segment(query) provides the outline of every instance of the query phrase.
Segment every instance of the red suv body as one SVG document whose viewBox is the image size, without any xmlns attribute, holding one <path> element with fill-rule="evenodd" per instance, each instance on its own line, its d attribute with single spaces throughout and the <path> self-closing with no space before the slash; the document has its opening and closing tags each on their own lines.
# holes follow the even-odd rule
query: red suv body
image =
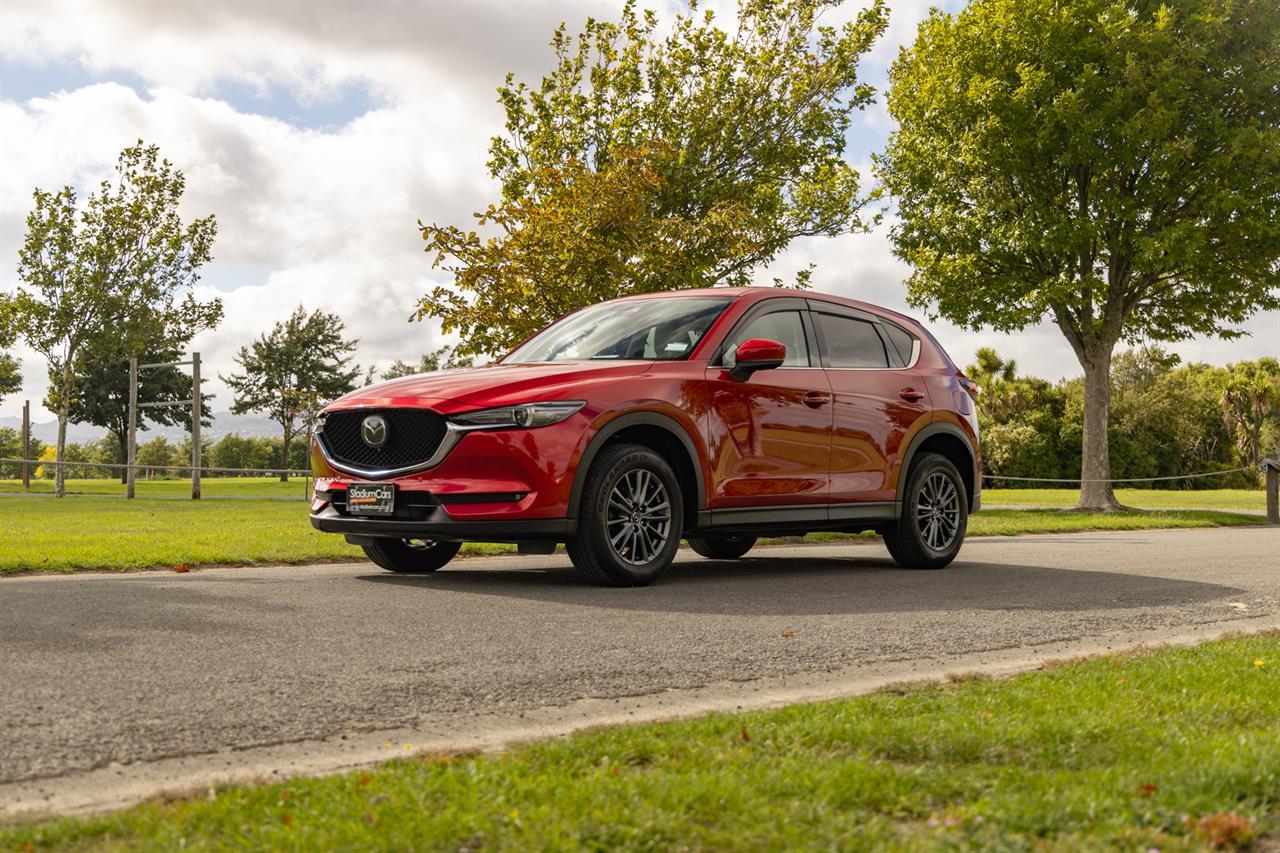
<svg viewBox="0 0 1280 853">
<path fill-rule="evenodd" d="M 576 566 L 594 582 L 624 585 L 649 583 L 667 568 L 682 537 L 704 556 L 728 558 L 744 555 L 758 536 L 825 531 L 879 530 L 899 564 L 935 568 L 950 562 L 961 545 L 968 513 L 979 509 L 981 479 L 974 391 L 930 334 L 917 321 L 888 310 L 837 296 L 770 288 L 715 289 L 634 296 L 584 308 L 548 327 L 494 365 L 407 377 L 360 389 L 335 401 L 322 412 L 310 456 L 317 481 L 311 524 L 361 545 L 376 563 L 394 571 L 433 571 L 448 562 L 463 541 L 515 542 L 527 553 L 546 553 L 565 542 Z"/>
</svg>

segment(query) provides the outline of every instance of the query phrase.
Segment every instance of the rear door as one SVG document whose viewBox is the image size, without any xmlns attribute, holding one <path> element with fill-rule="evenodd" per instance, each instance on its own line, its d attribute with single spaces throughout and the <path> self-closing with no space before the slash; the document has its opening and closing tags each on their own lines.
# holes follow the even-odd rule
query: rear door
<svg viewBox="0 0 1280 853">
<path fill-rule="evenodd" d="M 710 403 L 707 418 L 707 442 L 712 470 L 711 509 L 722 509 L 827 503 L 832 419 L 831 391 L 826 372 L 822 368 L 805 300 L 796 298 L 764 299 L 735 325 L 709 366 L 706 375 Z M 780 368 L 757 371 L 743 382 L 729 377 L 735 345 L 752 338 L 775 340 L 787 346 L 787 360 Z"/>
<path fill-rule="evenodd" d="M 839 516 L 838 505 L 895 501 L 896 470 L 905 437 L 920 418 L 929 416 L 928 400 L 924 387 L 912 371 L 918 348 L 909 334 L 871 314 L 831 303 L 809 300 L 811 315 L 834 398 L 830 495 L 833 517 Z"/>
</svg>

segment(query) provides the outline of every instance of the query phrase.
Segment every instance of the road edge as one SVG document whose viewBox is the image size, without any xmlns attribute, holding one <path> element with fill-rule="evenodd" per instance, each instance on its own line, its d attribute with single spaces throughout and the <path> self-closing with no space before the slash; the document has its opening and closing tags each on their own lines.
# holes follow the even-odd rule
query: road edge
<svg viewBox="0 0 1280 853">
<path fill-rule="evenodd" d="M 124 809 L 152 799 L 211 795 L 219 787 L 238 784 L 267 784 L 301 776 L 329 775 L 369 767 L 389 760 L 429 753 L 498 752 L 532 741 L 566 736 L 583 730 L 681 719 L 721 712 L 751 711 L 868 694 L 895 683 L 939 680 L 961 673 L 979 673 L 996 677 L 1031 671 L 1065 658 L 1117 653 L 1142 647 L 1191 645 L 1238 633 L 1280 630 L 1280 613 L 1160 631 L 1121 632 L 1096 637 L 1067 639 L 1028 647 L 1000 648 L 954 656 L 881 663 L 829 673 L 745 682 L 727 681 L 695 688 L 611 699 L 584 699 L 562 706 L 545 707 L 521 713 L 428 718 L 413 727 L 374 731 L 357 731 L 326 738 L 105 767 L 65 776 L 0 784 L 0 823 L 11 824 Z"/>
</svg>

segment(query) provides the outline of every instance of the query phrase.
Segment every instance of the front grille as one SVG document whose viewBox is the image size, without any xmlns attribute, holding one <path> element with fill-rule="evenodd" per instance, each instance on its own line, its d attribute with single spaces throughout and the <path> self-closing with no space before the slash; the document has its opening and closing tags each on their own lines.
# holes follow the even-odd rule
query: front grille
<svg viewBox="0 0 1280 853">
<path fill-rule="evenodd" d="M 445 417 L 426 409 L 388 409 L 339 410 L 325 415 L 322 430 L 317 437 L 334 462 L 366 470 L 396 469 L 422 464 L 429 460 L 437 450 L 446 433 Z M 361 427 L 364 419 L 372 415 L 381 415 L 387 423 L 388 435 L 385 445 L 371 448 L 362 438 Z"/>
</svg>

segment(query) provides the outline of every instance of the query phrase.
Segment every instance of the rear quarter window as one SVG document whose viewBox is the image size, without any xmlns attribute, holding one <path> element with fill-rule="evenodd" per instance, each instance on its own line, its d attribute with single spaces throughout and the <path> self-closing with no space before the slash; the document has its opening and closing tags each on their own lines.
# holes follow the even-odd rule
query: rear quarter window
<svg viewBox="0 0 1280 853">
<path fill-rule="evenodd" d="M 905 366 L 910 365 L 914 344 L 916 338 L 905 330 L 895 325 L 886 322 L 881 325 L 886 332 L 890 344 L 897 352 L 901 359 L 901 364 Z"/>
</svg>

